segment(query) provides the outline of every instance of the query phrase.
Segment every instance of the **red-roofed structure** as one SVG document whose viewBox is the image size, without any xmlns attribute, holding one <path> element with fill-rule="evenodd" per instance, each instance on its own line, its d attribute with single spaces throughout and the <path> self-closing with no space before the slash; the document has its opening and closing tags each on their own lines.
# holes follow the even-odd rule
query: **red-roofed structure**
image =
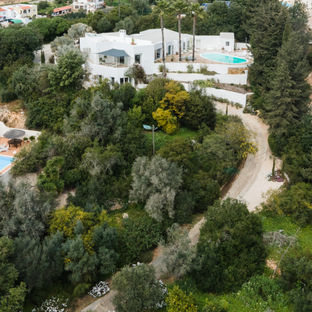
<svg viewBox="0 0 312 312">
<path fill-rule="evenodd" d="M 53 11 L 53 15 L 64 15 L 72 12 L 72 7 L 70 6 L 62 6 L 64 7 L 55 8 Z"/>
</svg>

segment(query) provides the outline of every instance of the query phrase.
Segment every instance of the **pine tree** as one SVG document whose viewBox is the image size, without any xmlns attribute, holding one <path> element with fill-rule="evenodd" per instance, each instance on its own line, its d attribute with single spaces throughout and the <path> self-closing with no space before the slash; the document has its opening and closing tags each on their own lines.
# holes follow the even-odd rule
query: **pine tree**
<svg viewBox="0 0 312 312">
<path fill-rule="evenodd" d="M 269 123 L 271 127 L 271 131 L 275 136 L 280 137 L 287 136 L 292 128 L 297 125 L 308 109 L 310 90 L 309 86 L 305 79 L 306 79 L 308 73 L 307 69 L 308 67 L 306 58 L 307 50 L 307 46 L 303 45 L 304 40 L 297 32 L 293 32 L 284 37 L 285 40 L 277 58 L 277 65 L 271 85 L 272 89 L 266 97 L 266 102 L 265 107 L 267 112 L 266 115 Z"/>
<path fill-rule="evenodd" d="M 268 1 L 262 0 L 257 7 L 252 9 L 249 13 L 252 14 L 250 19 L 246 26 L 250 35 L 250 41 L 251 49 L 254 59 L 254 63 L 250 66 L 249 81 L 256 94 L 261 94 L 270 90 L 271 88 L 271 78 L 276 66 L 276 59 L 279 50 L 282 44 L 283 34 L 285 26 L 287 11 L 278 0 Z"/>
</svg>

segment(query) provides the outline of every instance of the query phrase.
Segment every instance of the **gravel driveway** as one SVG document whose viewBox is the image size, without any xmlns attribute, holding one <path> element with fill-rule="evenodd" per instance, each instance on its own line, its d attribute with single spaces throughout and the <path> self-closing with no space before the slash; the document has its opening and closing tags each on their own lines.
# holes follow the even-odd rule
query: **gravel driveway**
<svg viewBox="0 0 312 312">
<path fill-rule="evenodd" d="M 282 183 L 268 181 L 266 177 L 272 171 L 273 161 L 271 152 L 268 143 L 268 126 L 264 124 L 262 120 L 256 116 L 248 114 L 243 114 L 243 109 L 237 109 L 229 105 L 228 110 L 229 115 L 236 115 L 241 118 L 246 128 L 250 131 L 252 138 L 257 145 L 258 150 L 255 155 L 248 155 L 243 168 L 240 171 L 224 198 L 231 197 L 244 201 L 247 205 L 249 211 L 254 211 L 264 200 L 264 195 L 270 190 L 279 188 L 282 184 Z M 113 296 L 112 291 L 109 294 L 99 299 L 81 311 L 84 312 L 91 311 L 104 312 L 109 312 L 112 307 L 111 300 Z M 189 232 L 189 236 L 193 245 L 197 244 L 199 237 L 201 227 L 205 221 L 203 217 Z M 162 254 L 161 248 L 151 263 L 154 267 L 156 272 L 156 276 L 160 278 L 162 263 Z M 225 113 L 226 105 L 221 103 L 217 103 L 216 109 Z M 277 161 L 277 169 L 281 161 Z"/>
</svg>

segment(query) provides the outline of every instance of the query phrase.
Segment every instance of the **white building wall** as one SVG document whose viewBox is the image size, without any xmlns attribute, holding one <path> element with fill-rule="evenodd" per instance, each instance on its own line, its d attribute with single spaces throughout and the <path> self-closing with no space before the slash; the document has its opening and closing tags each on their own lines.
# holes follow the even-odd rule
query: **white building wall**
<svg viewBox="0 0 312 312">
<path fill-rule="evenodd" d="M 227 51 L 229 52 L 234 51 L 234 46 L 235 42 L 234 38 L 223 38 L 220 36 L 196 36 L 195 47 L 200 50 L 222 50 Z M 228 46 L 227 44 L 228 41 Z"/>
<path fill-rule="evenodd" d="M 215 71 L 216 73 L 223 74 L 228 74 L 228 69 L 231 68 L 244 68 L 248 65 L 244 64 L 210 64 L 206 63 L 206 64 L 187 62 L 167 62 L 166 64 L 167 70 L 172 71 L 178 72 L 179 71 L 183 72 L 187 72 L 187 66 L 192 64 L 194 71 L 200 70 L 201 67 L 206 67 L 210 71 Z M 156 68 L 155 69 L 156 73 L 158 70 L 158 66 L 159 68 L 160 63 L 155 63 Z"/>
<path fill-rule="evenodd" d="M 250 94 L 247 93 L 245 94 L 230 91 L 222 89 L 208 88 L 204 88 L 206 89 L 203 89 L 207 95 L 216 97 L 222 99 L 220 98 L 225 99 L 233 103 L 237 103 L 245 107 L 247 102 L 247 98 Z M 187 83 L 183 83 L 184 86 L 187 91 L 190 91 L 191 87 L 191 85 Z"/>
<path fill-rule="evenodd" d="M 196 80 L 214 80 L 217 82 L 230 84 L 245 85 L 247 84 L 247 74 L 237 75 L 229 75 L 221 74 L 211 75 L 207 75 L 192 73 L 168 73 L 167 76 L 170 80 L 171 79 L 181 82 L 192 82 Z"/>
</svg>

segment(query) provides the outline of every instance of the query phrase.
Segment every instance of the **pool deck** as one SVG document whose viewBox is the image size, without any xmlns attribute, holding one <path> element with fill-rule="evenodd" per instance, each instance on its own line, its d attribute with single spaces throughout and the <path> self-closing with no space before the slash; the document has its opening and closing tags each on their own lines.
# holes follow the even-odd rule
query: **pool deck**
<svg viewBox="0 0 312 312">
<path fill-rule="evenodd" d="M 16 148 L 12 146 L 10 147 L 9 147 L 8 151 L 4 152 L 0 152 L 0 156 L 7 156 L 12 157 L 16 156 L 16 155 L 20 150 L 20 149 L 30 143 L 26 142 L 22 142 L 22 145 Z M 4 138 L 5 137 L 0 137 L 0 146 L 5 145 L 3 146 L 8 146 L 8 139 Z M 11 169 L 12 165 L 11 163 L 10 165 L 9 165 L 0 171 L 0 175 L 4 174 L 6 172 L 10 169 Z"/>
<path fill-rule="evenodd" d="M 21 149 L 29 144 L 29 142 L 25 142 L 23 139 L 21 146 L 17 147 L 11 146 L 10 148 L 8 143 L 9 139 L 3 137 L 4 133 L 11 129 L 15 129 L 17 128 L 12 128 L 8 127 L 2 122 L 0 122 L 0 146 L 4 146 L 8 147 L 8 151 L 0 152 L 0 156 L 4 156 L 15 157 L 16 155 Z M 21 130 L 25 131 L 25 135 L 21 138 L 25 137 L 29 138 L 31 136 L 37 137 L 39 136 L 41 132 L 37 131 L 30 130 L 24 129 L 18 129 L 16 130 Z M 13 163 L 12 163 L 0 171 L 0 176 L 9 171 L 13 165 Z"/>
<path fill-rule="evenodd" d="M 196 50 L 195 55 L 195 59 L 194 63 L 209 64 L 223 64 L 241 66 L 247 65 L 252 63 L 253 61 L 252 57 L 249 54 L 247 50 L 236 50 L 231 52 L 216 50 Z M 247 60 L 247 62 L 234 64 L 228 63 L 219 62 L 210 60 L 202 57 L 203 56 L 200 55 L 205 53 L 211 53 L 222 54 L 234 57 L 243 58 Z M 177 55 L 167 55 L 166 58 L 166 62 L 179 62 L 179 56 Z M 182 57 L 183 61 L 181 62 L 185 62 L 185 57 L 189 57 L 193 55 L 191 50 L 187 52 L 182 54 Z M 157 60 L 156 63 L 161 63 L 161 60 Z M 193 61 L 189 61 L 187 62 L 191 62 Z"/>
</svg>

